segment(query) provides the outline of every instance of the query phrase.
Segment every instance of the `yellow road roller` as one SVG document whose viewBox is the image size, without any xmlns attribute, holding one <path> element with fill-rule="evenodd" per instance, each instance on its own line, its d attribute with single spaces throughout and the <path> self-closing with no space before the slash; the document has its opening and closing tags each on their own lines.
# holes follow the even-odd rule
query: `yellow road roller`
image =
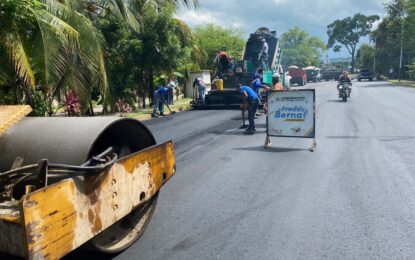
<svg viewBox="0 0 415 260">
<path fill-rule="evenodd" d="M 62 117 L 46 118 L 22 117 L 30 111 L 30 106 L 0 106 L 0 252 L 32 259 L 59 259 L 80 246 L 107 253 L 117 253 L 132 245 L 142 234 L 151 218 L 156 206 L 159 190 L 175 174 L 175 159 L 173 143 L 169 141 L 158 145 L 151 132 L 141 123 L 135 119 L 104 117 L 79 118 L 68 118 Z"/>
</svg>

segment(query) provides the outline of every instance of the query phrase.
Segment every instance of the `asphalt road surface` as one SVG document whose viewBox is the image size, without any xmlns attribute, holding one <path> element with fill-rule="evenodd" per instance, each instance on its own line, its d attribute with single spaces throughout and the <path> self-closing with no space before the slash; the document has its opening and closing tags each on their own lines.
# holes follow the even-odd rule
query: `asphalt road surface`
<svg viewBox="0 0 415 260">
<path fill-rule="evenodd" d="M 239 128 L 241 121 L 240 111 L 190 111 L 146 122 L 159 142 L 171 139 L 175 142 L 177 162 L 177 173 L 161 191 L 156 211 L 147 229 L 139 241 L 122 253 L 111 258 L 120 259 L 368 259 L 377 258 L 392 259 L 415 259 L 415 89 L 397 87 L 384 82 L 354 82 L 352 97 L 347 103 L 340 102 L 336 95 L 335 81 L 306 85 L 316 89 L 317 113 L 317 150 L 310 153 L 311 139 L 272 138 L 272 148 L 263 149 L 265 138 L 265 116 L 260 117 L 257 121 L 257 133 L 252 136 L 244 136 Z M 92 255 L 88 252 L 77 250 L 66 258 L 70 260 Z M 96 260 L 104 257 L 95 255 Z"/>
<path fill-rule="evenodd" d="M 257 122 L 258 133 L 252 136 L 244 136 L 238 128 L 241 123 L 240 111 L 192 111 L 147 123 L 159 141 L 171 138 L 176 142 L 177 162 L 177 174 L 162 190 L 154 217 L 141 239 L 129 249 L 118 255 L 115 259 L 358 259 L 384 258 L 389 259 L 415 258 L 415 89 L 396 87 L 385 82 L 355 82 L 351 99 L 346 103 L 339 102 L 336 92 L 335 83 L 331 81 L 307 86 L 315 86 L 317 95 L 317 150 L 313 153 L 307 150 L 311 144 L 311 140 L 273 138 L 273 147 L 265 151 L 263 147 L 265 136 L 265 118 L 261 117 Z"/>
</svg>

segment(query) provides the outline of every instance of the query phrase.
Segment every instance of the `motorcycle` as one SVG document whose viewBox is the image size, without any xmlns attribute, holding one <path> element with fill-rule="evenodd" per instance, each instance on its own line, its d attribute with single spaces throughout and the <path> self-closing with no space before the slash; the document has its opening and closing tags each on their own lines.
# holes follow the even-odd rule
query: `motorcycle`
<svg viewBox="0 0 415 260">
<path fill-rule="evenodd" d="M 346 102 L 350 92 L 350 85 L 348 83 L 344 82 L 340 84 L 339 89 L 339 97 L 342 98 L 343 101 Z"/>
</svg>

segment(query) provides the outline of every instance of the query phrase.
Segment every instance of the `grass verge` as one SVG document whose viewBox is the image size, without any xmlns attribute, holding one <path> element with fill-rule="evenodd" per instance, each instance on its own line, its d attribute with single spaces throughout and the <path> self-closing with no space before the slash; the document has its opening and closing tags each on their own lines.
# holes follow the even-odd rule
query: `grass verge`
<svg viewBox="0 0 415 260">
<path fill-rule="evenodd" d="M 170 112 L 166 105 L 165 106 L 164 111 L 165 109 L 165 114 L 167 115 L 188 110 L 191 108 L 190 104 L 191 98 L 184 98 L 177 101 L 174 101 L 174 105 L 170 105 L 171 113 Z M 137 119 L 142 121 L 151 119 L 151 115 L 153 111 L 153 110 L 152 106 L 151 108 L 140 109 L 139 111 L 132 113 L 127 114 L 126 117 Z"/>
<path fill-rule="evenodd" d="M 397 80 L 387 80 L 390 82 L 394 84 L 395 84 L 406 87 L 414 87 L 415 89 L 415 81 L 403 80 L 400 81 L 400 82 Z"/>
</svg>

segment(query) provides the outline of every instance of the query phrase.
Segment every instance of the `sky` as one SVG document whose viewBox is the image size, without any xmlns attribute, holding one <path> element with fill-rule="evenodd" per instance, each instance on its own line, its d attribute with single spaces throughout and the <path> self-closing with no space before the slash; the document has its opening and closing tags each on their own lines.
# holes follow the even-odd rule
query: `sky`
<svg viewBox="0 0 415 260">
<path fill-rule="evenodd" d="M 245 32 L 247 37 L 258 28 L 265 26 L 272 30 L 276 30 L 278 36 L 296 25 L 313 36 L 317 36 L 327 42 L 327 25 L 336 20 L 351 16 L 358 12 L 368 15 L 372 15 L 376 14 L 382 17 L 385 13 L 383 6 L 384 0 L 258 0 L 254 1 L 250 0 L 199 0 L 201 6 L 197 11 L 184 8 L 176 15 L 192 27 L 208 23 L 212 23 L 227 27 L 235 27 L 240 28 Z M 329 50 L 329 57 L 334 58 L 349 57 L 350 55 L 343 47 L 341 53 L 335 53 Z M 362 39 L 362 43 L 368 42 L 368 39 Z"/>
</svg>

